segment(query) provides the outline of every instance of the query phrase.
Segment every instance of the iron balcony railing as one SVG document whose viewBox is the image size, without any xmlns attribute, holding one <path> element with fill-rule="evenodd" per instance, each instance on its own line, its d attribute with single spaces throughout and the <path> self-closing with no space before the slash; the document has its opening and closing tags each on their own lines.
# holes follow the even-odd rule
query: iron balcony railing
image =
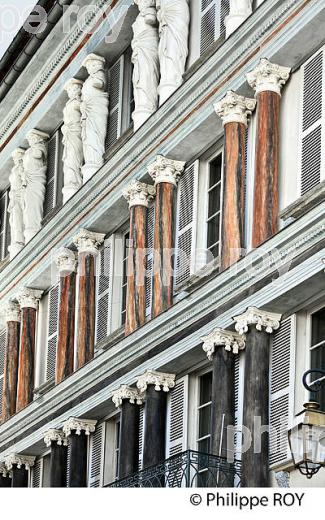
<svg viewBox="0 0 325 520">
<path fill-rule="evenodd" d="M 189 450 L 176 455 L 155 466 L 143 470 L 127 478 L 114 482 L 106 487 L 117 488 L 181 488 L 206 487 L 211 488 L 226 487 L 231 488 L 236 487 L 240 487 L 241 473 L 241 463 L 238 461 L 230 464 L 227 460 L 210 454 L 205 454 Z"/>
</svg>

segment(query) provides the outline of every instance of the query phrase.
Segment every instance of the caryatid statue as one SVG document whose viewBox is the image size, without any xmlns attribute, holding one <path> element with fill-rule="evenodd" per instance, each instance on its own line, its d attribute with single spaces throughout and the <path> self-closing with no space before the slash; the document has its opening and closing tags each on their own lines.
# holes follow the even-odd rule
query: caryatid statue
<svg viewBox="0 0 325 520">
<path fill-rule="evenodd" d="M 105 68 L 105 58 L 91 53 L 83 62 L 83 66 L 87 69 L 89 76 L 84 83 L 82 90 L 82 101 L 81 105 L 82 121 L 82 136 L 85 164 L 82 169 L 83 175 L 83 183 L 87 182 L 102 165 L 104 161 L 105 145 L 108 121 L 108 110 L 109 100 L 107 90 L 107 82 Z"/>
<path fill-rule="evenodd" d="M 229 15 L 225 18 L 226 31 L 226 35 L 227 39 L 252 13 L 252 0 L 230 0 L 230 8 Z"/>
<path fill-rule="evenodd" d="M 24 230 L 23 207 L 24 209 L 24 189 L 23 184 L 24 170 L 23 161 L 26 149 L 18 148 L 12 153 L 12 158 L 14 162 L 14 166 L 9 177 L 10 186 L 8 211 L 10 216 L 11 244 L 9 248 L 10 255 L 10 259 L 13 259 L 23 248 L 25 243 Z"/>
<path fill-rule="evenodd" d="M 160 36 L 159 50 L 160 70 L 161 77 L 160 81 L 159 90 L 160 105 L 164 103 L 178 88 L 183 82 L 183 78 L 189 47 L 188 41 L 189 37 L 190 11 L 187 0 L 157 0 L 157 4 Z"/>
<path fill-rule="evenodd" d="M 63 154 L 64 185 L 63 190 L 63 203 L 66 203 L 79 189 L 83 183 L 81 171 L 84 161 L 81 120 L 81 96 L 83 81 L 73 78 L 66 83 L 64 88 L 68 95 L 69 99 L 63 111 L 64 124 L 62 128 L 64 149 Z"/>
<path fill-rule="evenodd" d="M 133 26 L 133 34 L 132 47 L 133 51 L 132 58 L 132 63 L 134 64 L 133 79 L 133 83 L 135 106 L 135 110 L 133 114 L 134 128 L 136 130 L 158 109 L 158 102 L 159 68 L 158 47 L 159 43 L 158 24 L 156 6 L 156 0 L 135 0 L 140 12 Z"/>
<path fill-rule="evenodd" d="M 23 162 L 24 168 L 23 174 L 24 198 L 24 228 L 25 242 L 28 243 L 37 233 L 41 229 L 41 225 L 43 217 L 43 210 L 46 188 L 47 167 L 48 143 L 49 135 L 43 132 L 34 129 L 29 131 L 26 137 L 30 147 L 25 153 Z"/>
</svg>

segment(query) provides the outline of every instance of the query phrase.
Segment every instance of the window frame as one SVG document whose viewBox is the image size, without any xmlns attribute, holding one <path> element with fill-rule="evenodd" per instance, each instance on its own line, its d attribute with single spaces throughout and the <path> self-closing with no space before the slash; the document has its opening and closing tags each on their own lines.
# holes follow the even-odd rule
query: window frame
<svg viewBox="0 0 325 520">
<path fill-rule="evenodd" d="M 325 338 L 321 343 L 316 345 L 312 345 L 312 338 L 313 316 L 323 309 L 325 310 L 325 303 L 323 302 L 310 310 L 307 315 L 306 332 L 306 341 L 307 345 L 306 352 L 306 365 L 305 363 L 306 370 L 312 369 L 311 357 L 311 353 L 313 349 L 319 346 L 323 343 L 325 349 Z M 306 402 L 310 401 L 310 392 L 305 389 L 305 396 Z M 325 381 L 325 375 L 318 379 Z"/>
</svg>

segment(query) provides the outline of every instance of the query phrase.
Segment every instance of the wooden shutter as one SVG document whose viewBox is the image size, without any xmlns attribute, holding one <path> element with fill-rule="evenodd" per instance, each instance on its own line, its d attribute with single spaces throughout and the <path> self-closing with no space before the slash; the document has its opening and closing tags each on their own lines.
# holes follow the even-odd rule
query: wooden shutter
<svg viewBox="0 0 325 520">
<path fill-rule="evenodd" d="M 225 18 L 229 13 L 230 5 L 229 0 L 201 0 L 201 14 L 200 55 L 204 54 L 207 49 L 216 41 L 220 38 L 225 36 Z"/>
<path fill-rule="evenodd" d="M 111 330 L 112 300 L 113 267 L 113 236 L 110 240 L 106 240 L 104 246 L 100 251 L 97 262 L 97 301 L 96 308 L 97 306 L 96 317 L 96 343 L 97 343 L 106 338 L 110 334 Z"/>
<path fill-rule="evenodd" d="M 139 472 L 142 468 L 143 464 L 143 456 L 144 436 L 144 431 L 145 411 L 145 407 L 143 404 L 140 409 L 139 426 Z"/>
<path fill-rule="evenodd" d="M 104 459 L 105 437 L 105 425 L 104 423 L 97 426 L 95 432 L 91 435 L 90 440 L 90 446 L 89 469 L 89 476 L 88 487 L 95 488 L 101 487 L 102 481 L 103 465 Z"/>
<path fill-rule="evenodd" d="M 280 329 L 276 331 L 273 337 L 271 359 L 270 406 L 270 464 L 273 465 L 287 460 L 290 455 L 287 434 L 288 428 L 290 428 L 294 414 L 294 383 L 295 351 L 296 321 L 295 316 L 292 316 L 282 322 Z"/>
<path fill-rule="evenodd" d="M 32 469 L 32 488 L 38 488 L 42 487 L 42 473 L 43 459 L 39 459 L 37 460 L 36 460 L 34 465 Z"/>
<path fill-rule="evenodd" d="M 147 235 L 146 246 L 148 253 L 146 259 L 146 314 L 149 318 L 151 316 L 152 304 L 152 293 L 153 277 L 154 243 L 154 236 L 155 214 L 155 205 L 156 204 L 152 203 L 148 210 L 147 217 Z"/>
<path fill-rule="evenodd" d="M 59 130 L 53 134 L 48 143 L 48 159 L 46 189 L 44 204 L 44 217 L 48 215 L 57 205 L 58 177 L 60 154 L 60 141 Z"/>
<path fill-rule="evenodd" d="M 3 383 L 4 375 L 5 361 L 6 339 L 6 329 L 5 329 L 0 332 L 0 415 L 1 417 L 3 398 Z"/>
<path fill-rule="evenodd" d="M 120 136 L 122 132 L 122 112 L 124 68 L 124 55 L 122 55 L 116 63 L 111 68 L 109 72 L 109 115 L 107 136 L 106 143 L 106 149 L 110 148 Z"/>
<path fill-rule="evenodd" d="M 242 435 L 243 413 L 244 387 L 244 373 L 245 351 L 235 356 L 235 426 L 236 430 L 235 437 L 235 454 L 234 456 L 236 460 L 241 460 L 242 454 Z"/>
<path fill-rule="evenodd" d="M 188 376 L 184 377 L 184 378 L 177 380 L 175 388 L 168 393 L 167 416 L 167 435 L 166 446 L 167 444 L 166 455 L 168 458 L 181 453 L 187 450 L 187 435 L 188 413 Z"/>
<path fill-rule="evenodd" d="M 196 237 L 197 211 L 198 185 L 198 177 L 199 161 L 197 161 L 186 169 L 179 182 L 177 197 L 176 239 L 175 279 L 175 286 L 182 284 L 194 273 L 195 269 Z M 186 255 L 187 261 L 185 265 L 183 259 Z"/>
<path fill-rule="evenodd" d="M 50 290 L 48 298 L 48 329 L 47 346 L 46 377 L 46 381 L 52 380 L 55 376 L 56 366 L 56 359 L 58 336 L 59 307 L 60 288 L 59 283 Z"/>
</svg>

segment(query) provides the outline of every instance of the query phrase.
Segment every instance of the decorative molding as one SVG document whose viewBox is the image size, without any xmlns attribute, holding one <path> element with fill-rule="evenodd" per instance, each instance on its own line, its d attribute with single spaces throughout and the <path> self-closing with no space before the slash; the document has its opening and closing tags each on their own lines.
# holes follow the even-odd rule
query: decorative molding
<svg viewBox="0 0 325 520">
<path fill-rule="evenodd" d="M 17 299 L 21 309 L 26 308 L 32 308 L 36 310 L 38 309 L 39 303 L 40 300 L 44 292 L 44 291 L 40 290 L 32 289 L 25 287 L 21 289 L 20 290 L 17 295 Z"/>
<path fill-rule="evenodd" d="M 216 113 L 222 120 L 224 126 L 229 123 L 233 123 L 235 122 L 244 124 L 247 128 L 249 117 L 255 109 L 257 101 L 251 98 L 247 98 L 236 93 L 232 91 L 228 91 L 226 95 L 223 99 L 213 105 Z"/>
<path fill-rule="evenodd" d="M 60 274 L 63 273 L 69 273 L 76 272 L 77 268 L 77 260 L 75 252 L 67 248 L 62 247 L 56 252 L 55 257 L 55 262 Z"/>
<path fill-rule="evenodd" d="M 258 331 L 263 331 L 264 328 L 266 333 L 271 334 L 275 331 L 279 329 L 281 323 L 282 315 L 277 313 L 270 313 L 270 312 L 261 310 L 255 307 L 249 307 L 246 312 L 238 316 L 234 317 L 236 331 L 241 335 L 242 335 L 248 332 L 250 326 L 255 325 Z"/>
<path fill-rule="evenodd" d="M 282 66 L 272 63 L 266 58 L 262 58 L 257 67 L 246 76 L 249 84 L 255 90 L 256 94 L 266 91 L 273 91 L 281 96 L 281 90 L 288 80 L 291 72 L 291 68 Z"/>
<path fill-rule="evenodd" d="M 1 312 L 2 317 L 3 316 L 4 320 L 6 323 L 11 322 L 21 322 L 21 313 L 19 304 L 15 302 L 10 300 L 2 307 Z"/>
<path fill-rule="evenodd" d="M 275 472 L 275 478 L 277 482 L 279 488 L 290 488 L 290 473 L 285 471 L 278 471 L 280 472 Z"/>
<path fill-rule="evenodd" d="M 75 431 L 76 435 L 81 435 L 82 432 L 85 432 L 85 435 L 88 436 L 92 433 L 94 433 L 96 428 L 97 420 L 90 420 L 74 418 L 70 418 L 63 424 L 63 431 L 67 438 Z"/>
<path fill-rule="evenodd" d="M 156 189 L 154 186 L 143 183 L 136 180 L 131 182 L 129 186 L 123 193 L 124 198 L 129 202 L 129 208 L 140 205 L 148 208 L 150 201 L 154 198 L 156 193 Z"/>
<path fill-rule="evenodd" d="M 5 464 L 8 470 L 12 470 L 13 466 L 16 465 L 18 469 L 22 468 L 22 466 L 25 466 L 25 469 L 28 470 L 32 467 L 34 466 L 35 461 L 36 457 L 35 456 L 31 456 L 16 454 L 9 454 L 5 459 Z"/>
<path fill-rule="evenodd" d="M 122 385 L 119 389 L 113 392 L 112 400 L 116 407 L 117 408 L 121 407 L 123 400 L 128 400 L 132 404 L 142 405 L 144 401 L 144 396 L 135 388 L 126 385 Z"/>
<path fill-rule="evenodd" d="M 137 387 L 141 393 L 144 393 L 149 385 L 154 385 L 156 391 L 161 391 L 161 388 L 164 392 L 168 393 L 171 388 L 172 390 L 175 386 L 176 375 L 172 374 L 160 373 L 160 372 L 148 370 L 145 374 L 139 377 L 137 383 Z"/>
<path fill-rule="evenodd" d="M 159 154 L 156 158 L 155 162 L 148 166 L 148 172 L 149 174 L 155 182 L 155 185 L 162 183 L 168 183 L 172 184 L 176 187 L 181 176 L 184 171 L 185 166 L 186 162 L 173 160 L 165 157 Z"/>
<path fill-rule="evenodd" d="M 225 350 L 234 354 L 239 354 L 239 350 L 240 351 L 245 349 L 245 345 L 246 337 L 244 336 L 230 331 L 217 328 L 207 336 L 202 338 L 203 343 L 203 349 L 206 353 L 209 360 L 212 362 L 216 347 L 223 346 Z"/>
<path fill-rule="evenodd" d="M 53 442 L 60 446 L 67 446 L 68 442 L 67 438 L 62 430 L 52 429 L 51 429 L 44 433 L 44 441 L 47 447 L 50 448 L 52 443 Z"/>
<path fill-rule="evenodd" d="M 83 253 L 97 255 L 99 250 L 100 245 L 104 242 L 105 234 L 92 232 L 85 229 L 81 229 L 77 235 L 73 239 L 74 243 L 78 249 L 78 253 L 81 254 Z"/>
</svg>

